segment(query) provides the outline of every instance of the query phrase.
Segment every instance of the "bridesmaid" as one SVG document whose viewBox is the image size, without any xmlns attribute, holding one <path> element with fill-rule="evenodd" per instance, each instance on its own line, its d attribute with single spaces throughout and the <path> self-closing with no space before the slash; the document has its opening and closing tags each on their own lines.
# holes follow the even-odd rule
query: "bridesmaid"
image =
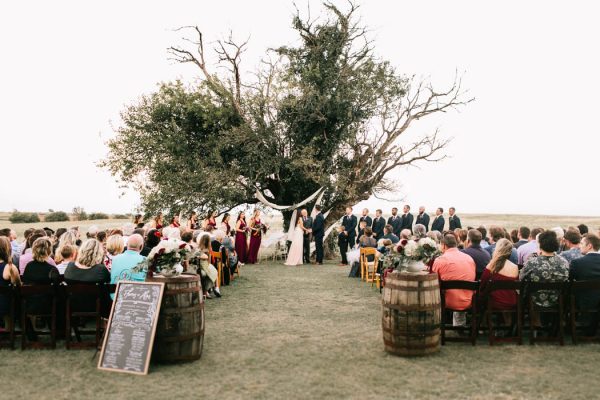
<svg viewBox="0 0 600 400">
<path fill-rule="evenodd" d="M 246 236 L 247 226 L 245 218 L 245 212 L 241 211 L 239 214 L 236 222 L 235 247 L 239 262 L 243 264 L 247 262 L 247 245 Z"/>
<path fill-rule="evenodd" d="M 162 213 L 158 213 L 158 214 L 151 223 L 150 226 L 153 229 L 159 230 L 163 228 L 163 218 L 164 218 Z"/>
<path fill-rule="evenodd" d="M 217 227 L 216 217 L 219 213 L 216 211 L 210 211 L 208 215 L 208 218 L 203 221 L 203 229 L 206 231 L 210 230 L 207 228 L 212 225 L 212 230 L 215 230 Z"/>
<path fill-rule="evenodd" d="M 189 231 L 194 231 L 198 229 L 199 230 L 197 213 L 193 210 L 189 217 L 186 224 L 186 229 Z"/>
<path fill-rule="evenodd" d="M 257 263 L 258 259 L 258 253 L 260 248 L 262 233 L 262 225 L 260 219 L 260 210 L 256 209 L 253 214 L 252 218 L 251 218 L 249 227 L 251 232 L 250 242 L 249 247 L 247 259 L 247 263 L 252 264 Z"/>
<path fill-rule="evenodd" d="M 221 229 L 225 234 L 226 236 L 230 236 L 231 234 L 231 228 L 229 222 L 230 218 L 230 214 L 229 213 L 225 213 L 223 216 L 221 224 Z"/>
</svg>

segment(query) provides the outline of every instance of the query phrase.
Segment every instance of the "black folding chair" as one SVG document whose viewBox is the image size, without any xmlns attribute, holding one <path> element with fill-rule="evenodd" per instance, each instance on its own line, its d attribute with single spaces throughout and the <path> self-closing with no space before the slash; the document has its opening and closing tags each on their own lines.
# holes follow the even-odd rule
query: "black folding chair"
<svg viewBox="0 0 600 400">
<path fill-rule="evenodd" d="M 594 280 L 590 281 L 573 281 L 570 285 L 570 318 L 572 341 L 576 345 L 578 341 L 593 342 L 600 342 L 600 337 L 597 333 L 598 320 L 600 320 L 600 303 L 597 303 L 595 308 L 582 308 L 577 305 L 577 295 L 583 292 L 597 292 L 600 296 L 600 280 Z M 591 320 L 587 321 L 588 326 L 578 326 L 578 320 L 580 316 L 591 316 Z M 578 333 L 583 330 L 583 334 Z"/>
<path fill-rule="evenodd" d="M 564 343 L 565 307 L 564 306 L 565 301 L 565 297 L 568 287 L 568 282 L 527 282 L 525 288 L 527 294 L 527 298 L 530 326 L 530 344 L 535 344 L 535 342 L 553 342 L 558 341 L 562 347 Z M 554 291 L 558 296 L 558 300 L 556 305 L 551 307 L 541 307 L 536 304 L 532 296 L 541 291 Z M 534 319 L 537 315 L 543 324 L 543 315 L 555 316 L 553 323 L 539 327 L 534 323 Z M 548 336 L 542 337 L 538 334 L 545 329 Z"/>
<path fill-rule="evenodd" d="M 522 285 L 520 281 L 490 281 L 486 286 L 482 294 L 486 304 L 484 313 L 487 324 L 489 345 L 492 346 L 496 343 L 501 342 L 515 342 L 521 346 L 523 342 L 523 336 L 522 332 L 523 324 L 521 296 L 521 291 Z M 495 307 L 492 296 L 493 292 L 501 290 L 510 290 L 516 292 L 516 304 L 514 308 L 510 309 Z M 499 316 L 511 315 L 511 325 L 499 324 L 494 324 L 494 315 Z M 502 331 L 506 334 L 501 337 L 496 335 L 496 331 Z M 516 326 L 516 335 L 511 335 L 515 328 Z"/>
<path fill-rule="evenodd" d="M 8 303 L 8 313 L 4 317 L 6 323 L 5 330 L 0 337 L 4 336 L 8 338 L 7 342 L 10 349 L 15 349 L 15 336 L 20 333 L 15 328 L 17 311 L 16 307 L 19 297 L 18 287 L 11 284 L 7 286 L 0 286 L 0 295 L 6 299 Z M 0 341 L 0 347 L 2 347 L 2 341 Z"/>
<path fill-rule="evenodd" d="M 477 295 L 479 288 L 479 282 L 475 281 L 447 280 L 447 281 L 440 280 L 440 285 L 442 308 L 441 339 L 442 346 L 447 342 L 469 342 L 473 345 L 476 345 L 477 335 L 477 318 L 478 314 L 477 307 Z M 469 290 L 473 292 L 471 305 L 468 309 L 462 310 L 456 310 L 446 307 L 445 302 L 445 291 L 452 289 Z M 468 320 L 470 317 L 470 324 L 467 326 L 453 326 L 452 321 L 449 324 L 446 317 L 453 312 L 466 312 Z M 455 331 L 460 334 L 468 332 L 468 336 L 462 337 L 446 337 L 446 331 Z"/>
<path fill-rule="evenodd" d="M 39 285 L 24 285 L 20 287 L 19 293 L 21 301 L 21 349 L 32 348 L 56 348 L 57 297 L 57 286 L 53 284 L 41 284 Z M 39 317 L 50 320 L 50 331 L 35 331 L 35 323 L 31 323 L 32 334 L 40 336 L 46 335 L 50 335 L 50 343 L 48 344 L 38 340 L 28 340 L 28 334 L 30 322 L 30 318 L 34 319 Z"/>
</svg>

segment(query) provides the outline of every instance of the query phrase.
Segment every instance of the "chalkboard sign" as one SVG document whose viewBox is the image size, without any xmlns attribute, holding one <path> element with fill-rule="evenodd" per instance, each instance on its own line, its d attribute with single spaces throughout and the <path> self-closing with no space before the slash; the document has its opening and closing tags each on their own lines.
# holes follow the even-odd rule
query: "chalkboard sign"
<svg viewBox="0 0 600 400">
<path fill-rule="evenodd" d="M 99 369 L 143 375 L 147 374 L 164 288 L 164 283 L 156 282 L 136 282 L 122 281 L 117 284 L 114 300 L 103 343 L 98 365 Z"/>
</svg>

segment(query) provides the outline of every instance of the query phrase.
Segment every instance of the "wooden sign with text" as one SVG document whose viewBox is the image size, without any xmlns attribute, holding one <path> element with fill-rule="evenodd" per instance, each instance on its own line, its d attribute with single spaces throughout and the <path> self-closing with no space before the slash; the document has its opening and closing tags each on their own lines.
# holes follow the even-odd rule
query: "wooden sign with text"
<svg viewBox="0 0 600 400">
<path fill-rule="evenodd" d="M 98 364 L 98 369 L 143 375 L 147 375 L 164 288 L 164 283 L 152 282 L 138 282 L 122 281 L 117 284 L 115 296 L 102 347 Z"/>
</svg>

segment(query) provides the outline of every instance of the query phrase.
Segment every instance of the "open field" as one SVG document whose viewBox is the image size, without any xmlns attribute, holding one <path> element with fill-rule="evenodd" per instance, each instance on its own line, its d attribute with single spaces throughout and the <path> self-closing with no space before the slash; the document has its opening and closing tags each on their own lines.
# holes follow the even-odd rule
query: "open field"
<svg viewBox="0 0 600 400">
<path fill-rule="evenodd" d="M 490 348 L 483 339 L 474 347 L 464 344 L 448 344 L 438 355 L 414 359 L 391 356 L 383 351 L 380 323 L 380 296 L 378 290 L 347 276 L 348 268 L 333 265 L 288 267 L 278 264 L 244 266 L 241 278 L 222 290 L 224 298 L 207 302 L 205 347 L 202 359 L 192 364 L 152 366 L 147 377 L 97 371 L 92 351 L 67 351 L 62 348 L 52 351 L 0 350 L 0 376 L 10 377 L 9 383 L 3 386 L 1 398 L 78 399 L 90 398 L 157 399 L 171 398 L 175 392 L 178 398 L 343 399 L 441 399 L 597 399 L 600 388 L 597 373 L 600 345 L 535 345 L 503 345 Z"/>
</svg>

